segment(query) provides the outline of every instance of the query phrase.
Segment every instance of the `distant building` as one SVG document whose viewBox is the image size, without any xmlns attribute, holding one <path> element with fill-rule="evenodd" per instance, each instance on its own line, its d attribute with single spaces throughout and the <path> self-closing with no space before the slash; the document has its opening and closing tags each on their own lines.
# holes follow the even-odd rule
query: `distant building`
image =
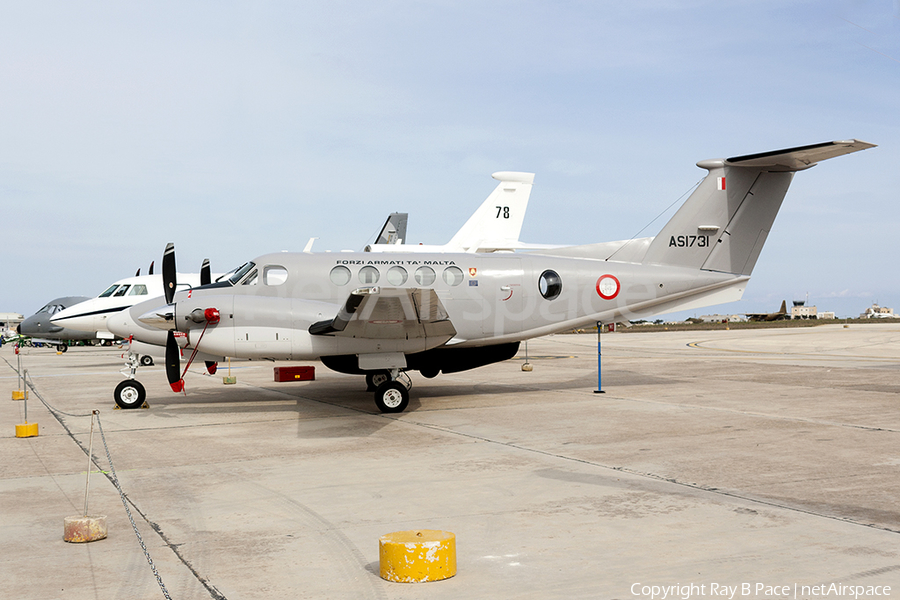
<svg viewBox="0 0 900 600">
<path fill-rule="evenodd" d="M 893 309 L 879 306 L 877 303 L 873 303 L 871 307 L 867 308 L 864 313 L 860 314 L 860 318 L 870 319 L 877 318 L 898 318 L 894 314 Z"/>
<path fill-rule="evenodd" d="M 790 311 L 791 319 L 814 319 L 818 318 L 817 306 L 807 306 L 803 303 L 795 301 Z"/>
<path fill-rule="evenodd" d="M 16 327 L 24 321 L 24 316 L 17 313 L 0 313 L 0 335 L 1 335 L 9 331 L 14 331 Z"/>
</svg>

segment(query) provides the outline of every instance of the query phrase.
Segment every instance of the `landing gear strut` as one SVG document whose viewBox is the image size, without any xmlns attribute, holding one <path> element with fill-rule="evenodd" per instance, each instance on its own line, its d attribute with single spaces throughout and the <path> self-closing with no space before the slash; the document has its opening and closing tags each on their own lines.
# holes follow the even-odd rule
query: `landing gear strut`
<svg viewBox="0 0 900 600">
<path fill-rule="evenodd" d="M 135 409 L 143 406 L 146 398 L 146 392 L 144 386 L 135 379 L 136 370 L 140 364 L 144 364 L 144 358 L 151 358 L 147 356 L 140 356 L 134 353 L 129 350 L 123 357 L 126 359 L 126 365 L 122 372 L 124 375 L 127 371 L 127 378 L 116 386 L 114 393 L 114 398 L 117 405 L 123 409 Z"/>
</svg>

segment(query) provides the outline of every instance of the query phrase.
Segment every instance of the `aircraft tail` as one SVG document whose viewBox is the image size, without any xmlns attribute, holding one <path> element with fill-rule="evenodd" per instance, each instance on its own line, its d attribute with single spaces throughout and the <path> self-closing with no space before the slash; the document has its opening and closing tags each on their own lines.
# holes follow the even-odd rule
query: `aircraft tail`
<svg viewBox="0 0 900 600">
<path fill-rule="evenodd" d="M 873 147 L 875 145 L 855 140 L 824 143 L 732 158 L 700 161 L 696 165 L 710 171 L 698 187 L 649 245 L 642 263 L 677 266 L 745 275 L 751 274 L 795 172 L 812 167 L 820 161 Z"/>
<path fill-rule="evenodd" d="M 518 241 L 533 184 L 534 174 L 518 172 L 498 172 L 491 176 L 501 182 L 449 242 L 447 246 L 458 247 L 474 253 L 477 249 L 505 248 L 511 241 Z"/>
<path fill-rule="evenodd" d="M 390 214 L 376 239 L 375 244 L 403 244 L 406 239 L 406 233 L 408 217 L 408 213 L 399 213 L 395 212 Z"/>
</svg>

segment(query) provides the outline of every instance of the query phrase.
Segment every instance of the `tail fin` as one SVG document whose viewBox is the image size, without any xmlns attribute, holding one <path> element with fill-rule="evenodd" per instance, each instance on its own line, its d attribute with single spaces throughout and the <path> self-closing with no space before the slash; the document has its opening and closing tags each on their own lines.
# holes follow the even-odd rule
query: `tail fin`
<svg viewBox="0 0 900 600">
<path fill-rule="evenodd" d="M 855 140 L 824 143 L 726 159 L 701 160 L 697 165 L 709 171 L 708 175 L 651 243 L 643 260 L 644 264 L 660 264 L 747 275 L 751 274 L 795 172 L 812 167 L 820 161 L 873 147 L 875 145 Z"/>
<path fill-rule="evenodd" d="M 533 184 L 534 174 L 518 172 L 498 172 L 491 176 L 501 182 L 449 242 L 448 246 L 463 248 L 473 252 L 478 249 L 505 248 L 511 242 L 518 242 Z"/>
<path fill-rule="evenodd" d="M 401 244 L 405 242 L 408 217 L 408 213 L 399 213 L 395 212 L 390 214 L 376 239 L 375 244 Z"/>
</svg>

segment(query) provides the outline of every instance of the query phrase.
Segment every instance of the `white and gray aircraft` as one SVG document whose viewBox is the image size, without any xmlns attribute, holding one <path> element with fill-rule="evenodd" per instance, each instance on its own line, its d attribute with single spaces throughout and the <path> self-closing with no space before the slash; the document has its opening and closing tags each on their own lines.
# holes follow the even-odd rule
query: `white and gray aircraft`
<svg viewBox="0 0 900 600">
<path fill-rule="evenodd" d="M 174 391 L 184 390 L 180 360 L 182 347 L 213 359 L 319 360 L 338 372 L 384 378 L 375 391 L 375 403 L 382 412 L 402 412 L 409 403 L 409 390 L 400 377 L 404 371 L 418 371 L 426 377 L 466 370 L 512 358 L 523 340 L 600 322 L 626 321 L 740 299 L 794 174 L 827 159 L 875 146 L 852 139 L 696 163 L 709 173 L 657 236 L 523 253 L 399 253 L 377 258 L 370 253 L 276 253 L 256 257 L 216 283 L 178 293 L 173 245 L 168 245 L 162 262 L 166 298 L 146 301 L 108 317 L 110 331 L 166 347 L 166 375 Z M 144 387 L 134 379 L 127 379 L 115 390 L 116 401 L 123 407 L 138 407 L 144 402 Z"/>
<path fill-rule="evenodd" d="M 73 341 L 93 342 L 99 339 L 94 333 L 64 327 L 51 323 L 51 318 L 67 308 L 88 300 L 90 298 L 79 296 L 73 297 L 62 297 L 52 300 L 32 315 L 19 324 L 16 330 L 20 335 L 30 337 L 33 341 L 46 343 L 50 345 L 56 345 L 59 351 L 64 352 L 68 349 L 66 342 Z"/>
<path fill-rule="evenodd" d="M 140 269 L 135 276 L 118 280 L 97 296 L 55 312 L 50 319 L 53 325 L 90 333 L 101 339 L 113 340 L 115 336 L 106 325 L 109 316 L 151 298 L 157 298 L 164 295 L 162 274 L 153 274 L 152 264 L 148 275 L 140 275 Z M 209 260 L 204 260 L 200 273 L 178 274 L 178 290 L 185 290 L 211 283 Z"/>
</svg>

